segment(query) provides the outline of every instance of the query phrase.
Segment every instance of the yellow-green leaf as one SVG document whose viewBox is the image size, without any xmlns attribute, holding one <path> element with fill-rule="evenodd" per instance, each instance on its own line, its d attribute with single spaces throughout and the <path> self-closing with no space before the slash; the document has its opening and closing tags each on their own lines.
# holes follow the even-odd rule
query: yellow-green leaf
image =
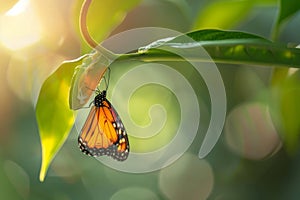
<svg viewBox="0 0 300 200">
<path fill-rule="evenodd" d="M 39 179 L 42 181 L 44 180 L 47 170 L 52 160 L 65 141 L 74 123 L 74 116 L 73 111 L 69 109 L 68 99 L 71 81 L 75 67 L 81 64 L 82 60 L 85 56 L 78 58 L 80 59 L 65 62 L 51 75 L 48 77 L 42 86 L 38 99 L 36 107 L 36 115 L 39 131 L 41 141 L 42 151 L 42 162 Z"/>
<path fill-rule="evenodd" d="M 291 75 L 287 75 L 285 79 L 281 76 L 280 79 L 273 83 L 273 87 L 272 93 L 273 91 L 272 101 L 273 105 L 271 110 L 273 111 L 273 120 L 277 126 L 280 131 L 282 137 L 284 141 L 285 147 L 288 153 L 292 154 L 296 153 L 300 146 L 300 123 L 299 119 L 300 107 L 300 71 L 296 71 Z"/>
<path fill-rule="evenodd" d="M 253 0 L 250 1 L 248 0 L 244 1 L 214 1 L 207 6 L 203 11 L 199 13 L 198 17 L 197 17 L 194 25 L 194 29 L 213 28 L 217 28 L 226 29 L 230 28 L 235 25 L 248 15 L 249 12 L 252 8 L 254 4 Z"/>
<path fill-rule="evenodd" d="M 195 30 L 200 29 L 211 28 L 226 29 L 231 28 L 236 25 L 247 17 L 255 6 L 264 5 L 275 5 L 277 0 L 215 0 L 213 1 L 207 1 L 207 4 L 200 11 L 198 15 L 195 20 L 193 28 Z"/>
</svg>

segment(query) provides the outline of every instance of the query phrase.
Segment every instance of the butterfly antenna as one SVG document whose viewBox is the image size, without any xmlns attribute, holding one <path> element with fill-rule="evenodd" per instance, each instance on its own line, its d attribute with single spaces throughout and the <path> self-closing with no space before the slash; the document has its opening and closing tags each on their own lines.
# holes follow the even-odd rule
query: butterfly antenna
<svg viewBox="0 0 300 200">
<path fill-rule="evenodd" d="M 110 69 L 108 66 L 107 71 L 108 69 L 108 74 L 106 78 L 106 73 L 103 77 L 103 79 L 105 83 L 106 87 L 105 91 L 106 90 L 107 91 L 109 85 L 110 75 Z M 99 91 L 99 88 L 98 89 Z"/>
</svg>

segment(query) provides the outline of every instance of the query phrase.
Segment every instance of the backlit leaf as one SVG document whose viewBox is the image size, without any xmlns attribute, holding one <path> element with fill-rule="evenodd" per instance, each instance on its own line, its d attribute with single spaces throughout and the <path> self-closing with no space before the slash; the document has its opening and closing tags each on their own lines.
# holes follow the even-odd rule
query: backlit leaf
<svg viewBox="0 0 300 200">
<path fill-rule="evenodd" d="M 36 115 L 39 131 L 42 149 L 42 162 L 39 179 L 42 181 L 44 180 L 47 170 L 52 160 L 65 141 L 73 125 L 74 121 L 74 115 L 73 111 L 69 109 L 69 104 L 68 99 L 71 81 L 75 67 L 80 64 L 85 56 L 83 56 L 76 60 L 68 61 L 63 63 L 53 74 L 48 77 L 42 86 L 38 99 L 36 107 Z"/>
<path fill-rule="evenodd" d="M 279 15 L 277 23 L 277 25 L 279 25 L 293 15 L 300 10 L 300 1 L 298 0 L 280 0 L 280 8 Z"/>
</svg>

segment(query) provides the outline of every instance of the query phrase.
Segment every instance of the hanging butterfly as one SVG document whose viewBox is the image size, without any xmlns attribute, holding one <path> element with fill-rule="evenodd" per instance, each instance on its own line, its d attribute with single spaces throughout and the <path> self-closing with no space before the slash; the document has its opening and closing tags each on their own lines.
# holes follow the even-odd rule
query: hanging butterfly
<svg viewBox="0 0 300 200">
<path fill-rule="evenodd" d="M 100 91 L 98 88 L 96 91 L 96 95 L 94 99 L 93 104 L 90 111 L 85 123 L 79 135 L 78 140 L 79 147 L 82 152 L 88 155 L 95 157 L 105 155 L 110 156 L 115 159 L 119 161 L 123 161 L 127 159 L 129 152 L 129 142 L 127 134 L 124 126 L 118 114 L 106 97 L 106 91 L 108 86 L 108 82 L 106 85 L 106 90 Z M 110 74 L 110 68 L 108 68 L 108 77 Z M 106 83 L 105 77 L 104 78 Z"/>
</svg>

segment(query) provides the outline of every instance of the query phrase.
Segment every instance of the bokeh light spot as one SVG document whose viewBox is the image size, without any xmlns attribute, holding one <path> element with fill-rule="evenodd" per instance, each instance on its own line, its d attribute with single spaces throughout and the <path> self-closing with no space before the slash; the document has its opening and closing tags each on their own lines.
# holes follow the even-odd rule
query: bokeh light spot
<svg viewBox="0 0 300 200">
<path fill-rule="evenodd" d="M 156 195 L 156 194 L 149 190 L 145 188 L 139 187 L 131 187 L 127 188 L 120 190 L 114 194 L 111 198 L 111 200 L 125 200 L 123 199 L 138 200 L 142 199 L 147 200 L 159 200 L 159 199 Z"/>
<path fill-rule="evenodd" d="M 194 200 L 192 199 L 202 200 L 207 199 L 213 189 L 214 177 L 212 169 L 209 163 L 205 159 L 200 160 L 197 156 L 193 155 L 186 154 L 183 156 L 172 165 L 161 170 L 159 180 L 159 185 L 162 192 L 170 199 L 175 200 L 180 200 L 185 199 Z"/>
<path fill-rule="evenodd" d="M 21 166 L 20 166 L 15 162 L 8 160 L 4 162 L 4 171 L 5 171 L 8 178 L 11 183 L 15 188 L 17 192 L 23 199 L 27 199 L 29 195 L 30 187 L 30 180 L 28 175 Z"/>
<path fill-rule="evenodd" d="M 225 126 L 225 135 L 227 144 L 232 151 L 248 159 L 257 160 L 263 159 L 277 152 L 281 148 L 282 143 L 278 134 L 272 122 L 267 106 L 261 103 L 248 103 L 239 106 L 232 110 L 228 116 Z"/>
<path fill-rule="evenodd" d="M 10 16 L 15 16 L 19 14 L 20 14 L 25 11 L 29 4 L 29 0 L 20 0 L 8 11 L 7 11 L 5 15 Z"/>
<path fill-rule="evenodd" d="M 39 41 L 41 37 L 41 32 L 42 32 L 39 20 L 33 8 L 32 8 L 29 0 L 20 0 L 9 10 L 2 16 L 0 16 L 0 42 L 7 48 L 11 50 L 16 50 L 24 48 L 33 44 Z"/>
</svg>

